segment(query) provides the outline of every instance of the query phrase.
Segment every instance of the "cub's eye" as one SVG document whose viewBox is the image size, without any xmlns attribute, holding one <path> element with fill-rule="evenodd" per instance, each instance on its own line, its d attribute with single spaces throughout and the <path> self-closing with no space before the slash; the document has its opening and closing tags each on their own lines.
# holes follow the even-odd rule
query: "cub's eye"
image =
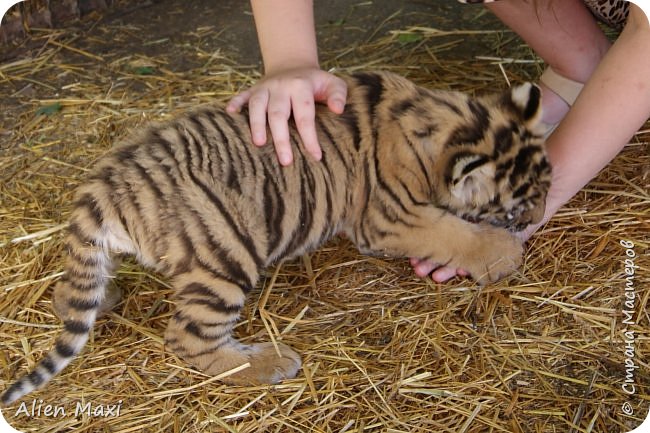
<svg viewBox="0 0 650 433">
<path fill-rule="evenodd" d="M 514 219 L 514 215 L 510 212 L 509 211 L 506 215 L 507 220 L 511 220 Z"/>
</svg>

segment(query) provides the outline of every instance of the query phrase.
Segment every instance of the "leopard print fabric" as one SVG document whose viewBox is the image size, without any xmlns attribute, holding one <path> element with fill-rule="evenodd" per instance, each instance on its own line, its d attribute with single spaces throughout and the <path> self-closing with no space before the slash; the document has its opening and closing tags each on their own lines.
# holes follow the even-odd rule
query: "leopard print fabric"
<svg viewBox="0 0 650 433">
<path fill-rule="evenodd" d="M 629 12 L 629 2 L 621 0 L 584 0 L 585 5 L 589 8 L 596 18 L 609 26 L 619 30 L 623 28 L 627 20 Z"/>
<path fill-rule="evenodd" d="M 584 3 L 598 20 L 615 29 L 621 30 L 625 25 L 629 12 L 629 2 L 622 0 L 583 0 Z M 459 2 L 467 4 L 490 3 L 499 0 L 458 0 Z"/>
</svg>

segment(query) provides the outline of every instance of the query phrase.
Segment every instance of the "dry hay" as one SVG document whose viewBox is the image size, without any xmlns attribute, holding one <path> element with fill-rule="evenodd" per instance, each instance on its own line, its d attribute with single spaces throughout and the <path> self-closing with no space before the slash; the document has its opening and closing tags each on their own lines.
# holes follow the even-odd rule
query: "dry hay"
<svg viewBox="0 0 650 433">
<path fill-rule="evenodd" d="M 3 411 L 5 418 L 22 431 L 277 432 L 604 432 L 627 431 L 639 424 L 648 412 L 648 305 L 650 273 L 647 257 L 650 220 L 648 129 L 637 134 L 630 145 L 530 241 L 524 267 L 515 276 L 482 289 L 463 279 L 441 284 L 416 278 L 405 260 L 383 260 L 360 256 L 346 240 L 339 238 L 311 256 L 270 269 L 259 290 L 254 291 L 237 331 L 244 341 L 282 340 L 303 354 L 304 366 L 298 377 L 273 387 L 228 387 L 192 369 L 163 348 L 162 334 L 170 313 L 170 289 L 164 280 L 130 263 L 122 267 L 115 280 L 127 291 L 123 301 L 107 319 L 100 320 L 84 353 L 44 390 L 22 399 L 31 407 L 33 397 L 66 408 L 67 416 L 15 416 L 17 404 Z M 223 100 L 258 78 L 252 67 L 238 66 L 220 54 L 193 47 L 199 66 L 179 72 L 168 66 L 174 50 L 152 57 L 118 48 L 138 28 L 98 26 L 103 38 L 87 38 L 84 43 L 64 31 L 48 31 L 34 36 L 31 55 L 0 64 L 2 115 L 0 170 L 0 322 L 2 389 L 47 351 L 61 326 L 51 311 L 50 292 L 62 272 L 62 236 L 74 186 L 80 183 L 86 169 L 118 139 L 145 120 L 162 118 L 183 108 L 216 99 Z M 421 28 L 399 33 L 379 32 L 361 45 L 323 53 L 326 64 L 343 70 L 388 68 L 432 86 L 473 91 L 487 90 L 537 76 L 542 66 L 506 32 L 452 32 L 445 38 L 435 29 Z M 510 51 L 520 60 L 512 62 L 484 58 L 444 59 L 449 50 L 472 38 L 490 41 L 494 48 L 484 55 Z M 626 251 L 618 241 L 632 240 L 636 257 L 634 325 L 623 325 Z M 624 329 L 634 330 L 635 396 L 626 395 L 620 386 L 626 378 Z M 119 416 L 101 417 L 73 416 L 77 402 L 112 405 L 122 401 Z M 620 407 L 629 401 L 635 414 L 625 417 Z"/>
</svg>

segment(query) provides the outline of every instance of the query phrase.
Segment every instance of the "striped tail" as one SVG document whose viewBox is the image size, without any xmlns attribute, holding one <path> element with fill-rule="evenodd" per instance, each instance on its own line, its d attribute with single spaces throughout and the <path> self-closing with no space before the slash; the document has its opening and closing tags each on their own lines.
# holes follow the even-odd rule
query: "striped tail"
<svg viewBox="0 0 650 433">
<path fill-rule="evenodd" d="M 0 399 L 3 406 L 8 405 L 25 395 L 45 385 L 57 374 L 66 367 L 85 345 L 105 297 L 106 287 L 113 269 L 113 261 L 106 247 L 84 236 L 82 228 L 73 222 L 70 226 L 70 232 L 67 239 L 68 255 L 65 275 L 57 288 L 57 312 L 64 321 L 64 328 L 56 339 L 54 347 L 36 366 L 31 372 L 18 380 L 5 391 Z"/>
</svg>

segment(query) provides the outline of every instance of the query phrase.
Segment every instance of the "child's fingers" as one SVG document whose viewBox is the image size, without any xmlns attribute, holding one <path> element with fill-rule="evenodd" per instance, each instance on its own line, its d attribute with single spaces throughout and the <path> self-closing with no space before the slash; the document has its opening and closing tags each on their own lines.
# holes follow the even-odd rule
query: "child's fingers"
<svg viewBox="0 0 650 433">
<path fill-rule="evenodd" d="M 288 120 L 291 113 L 291 101 L 288 95 L 283 92 L 275 92 L 270 95 L 267 111 L 268 121 L 272 136 L 275 149 L 279 160 L 282 165 L 286 166 L 292 164 L 293 158 L 289 136 L 289 131 Z"/>
<path fill-rule="evenodd" d="M 275 149 L 281 165 L 290 165 L 293 160 L 288 121 L 292 114 L 306 151 L 317 160 L 322 159 L 322 151 L 318 141 L 315 120 L 315 102 L 325 102 L 331 111 L 338 114 L 343 112 L 347 95 L 347 86 L 344 80 L 320 70 L 294 70 L 266 79 L 249 89 L 237 95 L 230 100 L 226 108 L 229 113 L 238 112 L 248 103 L 249 120 L 253 142 L 260 147 L 267 142 L 267 123 L 272 136 Z"/>
<path fill-rule="evenodd" d="M 228 103 L 226 107 L 227 112 L 232 113 L 240 112 L 242 107 L 247 104 L 250 98 L 252 93 L 251 89 L 242 92 L 233 97 Z"/>
<path fill-rule="evenodd" d="M 337 77 L 333 77 L 327 89 L 327 104 L 329 109 L 333 112 L 337 114 L 341 114 L 344 110 L 345 105 L 347 97 L 347 86 L 344 81 Z"/>
<path fill-rule="evenodd" d="M 296 96 L 291 98 L 293 115 L 299 133 L 306 150 L 310 154 L 317 160 L 321 160 L 322 152 L 318 140 L 315 125 L 315 107 L 313 95 L 309 92 Z"/>
<path fill-rule="evenodd" d="M 441 283 L 445 282 L 454 277 L 458 274 L 457 269 L 445 266 L 444 266 L 437 269 L 431 273 L 431 278 L 436 282 Z"/>
<path fill-rule="evenodd" d="M 248 100 L 249 121 L 253 143 L 258 146 L 266 145 L 267 138 L 266 134 L 267 114 L 267 108 L 269 100 L 269 94 L 267 90 L 262 88 L 263 89 L 258 89 L 254 92 L 248 92 L 250 96 Z"/>
<path fill-rule="evenodd" d="M 445 282 L 450 279 L 456 276 L 465 277 L 469 276 L 468 272 L 463 269 L 457 269 L 445 266 L 440 266 L 440 264 L 425 260 L 415 258 L 411 258 L 410 263 L 413 268 L 415 273 L 420 277 L 425 277 L 429 274 L 433 280 L 439 283 Z"/>
<path fill-rule="evenodd" d="M 417 276 L 421 277 L 425 277 L 431 273 L 435 269 L 440 265 L 426 260 L 411 259 L 411 263 Z"/>
</svg>

